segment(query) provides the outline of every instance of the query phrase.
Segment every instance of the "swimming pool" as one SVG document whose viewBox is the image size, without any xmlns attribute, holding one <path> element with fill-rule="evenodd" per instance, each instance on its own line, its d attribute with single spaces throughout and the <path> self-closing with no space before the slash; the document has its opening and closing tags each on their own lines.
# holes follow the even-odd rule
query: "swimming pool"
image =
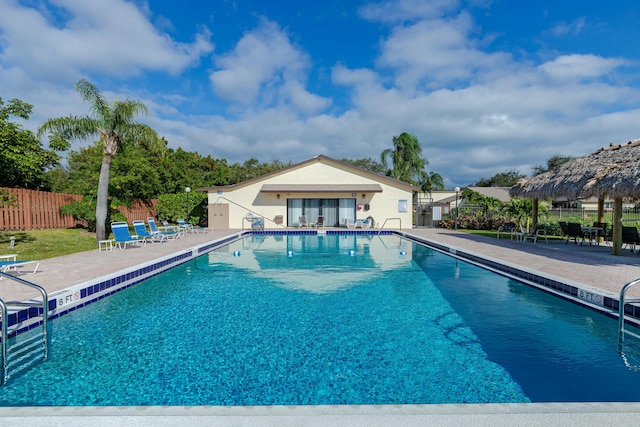
<svg viewBox="0 0 640 427">
<path fill-rule="evenodd" d="M 396 236 L 366 235 L 337 236 L 293 235 L 252 235 L 51 322 L 50 359 L 0 389 L 0 405 L 256 405 L 609 401 L 640 401 L 636 385 L 639 373 L 626 367 L 617 352 L 616 321 L 499 275 Z"/>
</svg>

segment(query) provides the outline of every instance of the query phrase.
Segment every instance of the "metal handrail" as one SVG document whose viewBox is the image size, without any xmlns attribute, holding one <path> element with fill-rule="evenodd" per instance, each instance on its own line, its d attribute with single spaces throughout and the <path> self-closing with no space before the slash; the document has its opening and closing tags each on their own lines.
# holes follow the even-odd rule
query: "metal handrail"
<svg viewBox="0 0 640 427">
<path fill-rule="evenodd" d="M 6 305 L 2 299 L 0 299 L 0 310 L 2 318 L 2 347 L 1 351 L 2 361 L 2 376 L 0 384 L 5 384 L 7 377 L 7 353 L 8 337 L 7 314 L 8 310 Z"/>
<path fill-rule="evenodd" d="M 48 301 L 48 296 L 45 289 L 38 285 L 23 279 L 4 272 L 0 272 L 0 276 L 37 290 L 42 294 L 42 312 L 43 340 L 45 344 L 45 361 L 47 358 L 47 353 L 46 349 L 47 343 L 48 317 L 49 306 Z M 2 376 L 0 384 L 5 384 L 8 377 L 8 364 L 7 360 L 8 340 L 8 313 L 7 304 L 0 298 L 0 313 L 2 316 L 2 342 L 1 346 L 2 362 Z"/>
<path fill-rule="evenodd" d="M 273 223 L 274 223 L 275 226 L 279 226 L 285 228 L 285 226 L 281 224 L 278 224 L 274 221 L 269 218 L 265 217 L 265 216 L 255 212 L 254 210 L 246 207 L 238 203 L 223 196 L 219 196 L 216 201 L 217 204 L 220 199 L 223 199 L 245 210 L 249 213 L 255 214 Z M 242 223 L 243 225 L 243 231 L 244 229 L 244 219 Z"/>
<path fill-rule="evenodd" d="M 397 217 L 399 218 L 386 218 L 379 230 L 378 233 L 379 234 L 380 234 L 382 230 L 387 222 L 387 221 L 392 220 L 398 220 L 400 224 L 399 228 L 402 229 L 401 220 L 401 218 Z"/>
<path fill-rule="evenodd" d="M 620 292 L 619 302 L 619 306 L 618 333 L 618 346 L 620 350 L 624 341 L 625 334 L 629 334 L 640 339 L 640 335 L 625 330 L 625 319 L 624 308 L 626 303 L 636 303 L 640 302 L 640 299 L 633 299 L 625 300 L 625 295 L 628 290 L 632 287 L 640 283 L 640 277 L 624 285 Z"/>
</svg>

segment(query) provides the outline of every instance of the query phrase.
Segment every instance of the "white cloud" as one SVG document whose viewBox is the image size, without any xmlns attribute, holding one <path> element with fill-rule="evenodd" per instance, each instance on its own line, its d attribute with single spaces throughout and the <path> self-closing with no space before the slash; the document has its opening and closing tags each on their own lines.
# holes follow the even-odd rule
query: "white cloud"
<svg viewBox="0 0 640 427">
<path fill-rule="evenodd" d="M 638 66 L 630 60 L 589 53 L 557 55 L 538 62 L 535 51 L 523 59 L 486 42 L 469 11 L 460 10 L 459 2 L 404 0 L 371 4 L 359 10 L 372 26 L 382 22 L 378 57 L 368 58 L 370 65 L 352 69 L 344 65 L 350 58 L 340 58 L 331 68 L 330 80 L 322 95 L 307 89 L 326 83 L 315 76 L 326 77 L 326 69 L 316 70 L 314 61 L 290 27 L 285 32 L 279 24 L 264 18 L 256 28 L 229 42 L 233 48 L 214 57 L 214 69 L 171 75 L 185 70 L 213 49 L 207 29 L 195 34 L 189 43 L 178 42 L 150 24 L 152 12 L 121 0 L 99 1 L 57 0 L 54 7 L 26 8 L 16 1 L 0 0 L 0 95 L 4 100 L 16 97 L 36 105 L 30 126 L 36 127 L 47 117 L 86 113 L 86 106 L 72 87 L 79 77 L 123 77 L 115 85 L 112 78 L 105 79 L 104 94 L 110 100 L 128 95 L 149 105 L 150 116 L 143 119 L 168 139 L 170 145 L 240 163 L 252 156 L 263 160 L 302 161 L 320 153 L 337 158 L 378 157 L 383 150 L 392 146 L 392 137 L 406 131 L 417 135 L 430 162 L 429 170 L 440 173 L 449 187 L 464 185 L 514 168 L 525 174 L 554 154 L 583 155 L 611 142 L 621 142 L 640 137 L 640 91 L 624 80 L 624 73 Z M 148 70 L 156 71 L 168 85 L 145 86 Z M 555 28 L 556 33 L 575 34 L 586 29 L 577 20 L 570 29 Z"/>
<path fill-rule="evenodd" d="M 314 113 L 322 110 L 329 106 L 331 102 L 331 100 L 311 93 L 305 90 L 301 83 L 297 81 L 291 81 L 284 84 L 282 90 L 285 98 L 290 100 L 292 107 L 296 108 L 306 114 Z"/>
<path fill-rule="evenodd" d="M 560 80 L 569 80 L 598 77 L 609 73 L 615 69 L 626 64 L 625 60 L 614 58 L 609 59 L 590 54 L 573 54 L 560 56 L 549 62 L 542 64 L 539 68 L 551 77 Z"/>
<path fill-rule="evenodd" d="M 396 70 L 396 83 L 398 87 L 412 90 L 424 83 L 429 87 L 437 87 L 462 81 L 467 81 L 479 71 L 496 68 L 508 64 L 510 57 L 503 53 L 486 53 L 479 50 L 474 46 L 475 42 L 470 36 L 473 28 L 473 21 L 467 13 L 461 13 L 454 19 L 422 20 L 410 26 L 399 26 L 393 29 L 390 35 L 382 44 L 382 51 L 377 62 L 380 67 L 389 67 Z"/>
<path fill-rule="evenodd" d="M 20 67 L 28 70 L 33 77 L 40 79 L 75 81 L 82 73 L 94 73 L 118 77 L 132 76 L 147 70 L 161 70 L 176 74 L 195 62 L 203 55 L 212 51 L 213 47 L 209 40 L 210 36 L 208 29 L 201 30 L 192 43 L 180 43 L 157 31 L 143 14 L 132 3 L 121 0 L 62 0 L 52 1 L 48 4 L 40 3 L 41 9 L 29 8 L 10 0 L 0 0 L 2 11 L 0 15 L 0 42 L 3 47 L 0 58 L 5 67 Z"/>
<path fill-rule="evenodd" d="M 307 70 L 310 66 L 308 55 L 291 43 L 287 35 L 273 22 L 263 20 L 258 28 L 245 34 L 230 53 L 218 56 L 214 61 L 218 69 L 210 74 L 210 80 L 217 95 L 230 102 L 246 105 L 257 103 L 264 105 L 273 105 L 275 101 L 289 102 L 307 112 L 312 112 L 327 106 L 331 101 L 308 92 L 304 88 Z"/>
<path fill-rule="evenodd" d="M 440 18 L 445 12 L 457 10 L 459 6 L 459 0 L 431 0 L 427 1 L 421 0 L 396 0 L 394 1 L 384 1 L 377 3 L 369 3 L 360 8 L 359 13 L 365 19 L 377 22 L 394 23 L 419 19 L 431 18 Z"/>
<path fill-rule="evenodd" d="M 569 35 L 575 35 L 580 33 L 584 28 L 586 24 L 586 20 L 584 17 L 580 17 L 569 23 L 563 22 L 557 24 L 550 30 L 550 34 L 556 37 L 559 37 Z"/>
</svg>

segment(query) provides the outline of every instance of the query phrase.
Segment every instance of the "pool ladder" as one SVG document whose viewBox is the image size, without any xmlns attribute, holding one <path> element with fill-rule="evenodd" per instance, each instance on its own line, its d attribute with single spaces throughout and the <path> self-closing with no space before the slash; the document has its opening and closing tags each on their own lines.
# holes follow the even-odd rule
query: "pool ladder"
<svg viewBox="0 0 640 427">
<path fill-rule="evenodd" d="M 48 297 L 46 291 L 40 286 L 9 274 L 0 272 L 0 277 L 9 279 L 19 284 L 33 288 L 39 291 L 42 297 L 42 301 L 32 300 L 21 302 L 12 302 L 6 303 L 0 298 L 1 345 L 2 371 L 0 385 L 6 384 L 10 377 L 29 368 L 38 362 L 48 360 L 48 341 L 47 337 L 48 321 Z M 26 307 L 31 313 L 35 310 L 37 314 L 43 316 L 40 322 L 41 329 L 18 334 L 11 338 L 14 342 L 10 343 L 10 335 L 18 330 L 21 322 L 19 322 L 10 329 L 8 322 L 8 316 L 13 312 L 23 311 Z"/>
<path fill-rule="evenodd" d="M 386 218 L 385 220 L 380 227 L 378 231 L 378 236 L 382 231 L 382 230 L 388 221 L 393 220 L 398 220 L 399 222 L 399 228 L 402 229 L 402 223 L 401 218 Z"/>
<path fill-rule="evenodd" d="M 621 290 L 619 300 L 618 334 L 618 350 L 625 365 L 629 368 L 640 372 L 640 354 L 637 349 L 638 347 L 638 342 L 634 342 L 635 347 L 625 346 L 625 339 L 627 335 L 640 340 L 640 334 L 632 331 L 626 328 L 626 324 L 625 305 L 628 303 L 640 303 L 640 299 L 626 299 L 625 297 L 628 290 L 634 286 L 640 283 L 640 278 L 637 279 L 626 284 Z M 631 362 L 632 358 L 639 362 Z"/>
</svg>

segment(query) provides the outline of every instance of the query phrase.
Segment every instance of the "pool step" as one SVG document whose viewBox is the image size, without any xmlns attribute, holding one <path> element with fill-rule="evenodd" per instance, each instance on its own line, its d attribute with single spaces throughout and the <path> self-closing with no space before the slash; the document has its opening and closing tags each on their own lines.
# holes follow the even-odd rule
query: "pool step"
<svg viewBox="0 0 640 427">
<path fill-rule="evenodd" d="M 28 369 L 34 365 L 47 359 L 48 351 L 46 340 L 46 334 L 40 332 L 28 338 L 15 343 L 9 347 L 7 352 L 6 375 L 6 380 Z"/>
<path fill-rule="evenodd" d="M 0 384 L 6 384 L 9 378 L 19 373 L 48 358 L 48 341 L 47 337 L 48 323 L 48 297 L 46 291 L 40 286 L 9 274 L 0 272 L 0 277 L 14 281 L 21 285 L 27 286 L 37 290 L 41 295 L 41 300 L 34 299 L 24 302 L 6 302 L 0 299 L 1 352 L 2 364 L 2 375 L 0 379 Z M 17 333 L 22 329 L 29 328 L 33 326 L 41 326 L 41 329 L 34 327 L 26 333 Z M 24 320 L 28 320 L 32 326 L 24 326 Z M 23 313 L 26 317 L 20 317 Z"/>
</svg>

